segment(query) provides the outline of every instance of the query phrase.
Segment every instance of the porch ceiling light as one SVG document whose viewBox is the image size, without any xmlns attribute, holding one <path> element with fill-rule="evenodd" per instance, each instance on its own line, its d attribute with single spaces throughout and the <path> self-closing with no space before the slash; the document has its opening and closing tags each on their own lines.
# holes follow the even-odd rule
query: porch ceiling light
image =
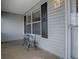
<svg viewBox="0 0 79 59">
<path fill-rule="evenodd" d="M 64 2 L 64 0 L 53 0 L 54 8 L 57 8 L 61 6 Z"/>
</svg>

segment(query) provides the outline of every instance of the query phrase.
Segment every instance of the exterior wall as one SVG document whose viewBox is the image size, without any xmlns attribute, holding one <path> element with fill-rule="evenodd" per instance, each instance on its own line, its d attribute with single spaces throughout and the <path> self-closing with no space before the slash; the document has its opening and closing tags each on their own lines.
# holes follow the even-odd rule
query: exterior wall
<svg viewBox="0 0 79 59">
<path fill-rule="evenodd" d="M 64 43 L 65 39 L 65 9 L 64 4 L 60 7 L 56 9 L 52 9 L 54 8 L 53 5 L 53 0 L 47 0 L 49 1 L 46 0 L 41 0 L 41 2 L 40 2 L 28 11 L 26 14 L 28 14 L 28 12 L 32 12 L 32 10 L 37 9 L 39 5 L 40 8 L 41 4 L 42 4 L 46 1 L 47 1 L 48 5 L 48 9 L 47 7 L 48 11 L 48 39 L 40 37 L 42 36 L 40 35 L 36 35 L 36 38 L 38 42 L 38 45 L 40 48 L 50 52 L 51 53 L 52 53 L 62 58 L 64 57 L 64 53 L 65 49 L 64 51 L 65 46 L 64 48 L 65 41 Z"/>
<path fill-rule="evenodd" d="M 2 42 L 5 41 L 18 40 L 23 39 L 24 31 L 24 23 L 23 16 L 22 15 L 18 15 L 9 13 L 2 12 L 1 17 L 1 36 L 2 36 L 1 40 Z"/>
<path fill-rule="evenodd" d="M 48 41 L 50 38 L 51 42 L 50 40 L 51 44 L 50 50 L 51 48 L 52 53 L 56 53 L 56 55 L 58 55 L 62 57 L 64 57 L 64 53 L 65 49 L 64 50 L 65 46 L 64 48 L 65 44 L 64 46 L 65 41 L 64 43 L 65 39 L 65 9 L 64 4 L 60 7 L 56 9 L 54 9 L 52 2 L 52 0 L 48 1 L 48 39 L 49 37 Z M 49 46 L 50 46 L 50 45 L 49 44 Z"/>
</svg>

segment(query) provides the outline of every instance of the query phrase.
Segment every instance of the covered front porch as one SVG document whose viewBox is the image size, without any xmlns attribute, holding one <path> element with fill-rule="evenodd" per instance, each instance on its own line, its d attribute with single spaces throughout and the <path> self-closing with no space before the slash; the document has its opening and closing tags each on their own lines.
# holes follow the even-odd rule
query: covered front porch
<svg viewBox="0 0 79 59">
<path fill-rule="evenodd" d="M 1 17 L 2 23 L 2 31 L 1 33 L 2 37 L 1 42 L 2 40 L 2 59 L 78 59 L 78 53 L 77 55 L 78 49 L 78 33 L 78 25 L 77 21 L 78 21 L 77 17 L 78 11 L 77 0 L 37 0 L 31 1 L 33 0 L 26 1 L 24 0 L 19 2 L 15 1 L 11 0 L 13 1 L 8 0 L 8 1 L 3 0 L 2 3 L 2 13 Z M 33 47 L 32 46 L 32 41 L 34 46 L 36 45 L 37 48 Z M 10 7 L 9 3 L 12 4 Z M 26 2 L 28 3 L 25 3 Z M 30 46 L 32 47 L 29 47 Z"/>
</svg>

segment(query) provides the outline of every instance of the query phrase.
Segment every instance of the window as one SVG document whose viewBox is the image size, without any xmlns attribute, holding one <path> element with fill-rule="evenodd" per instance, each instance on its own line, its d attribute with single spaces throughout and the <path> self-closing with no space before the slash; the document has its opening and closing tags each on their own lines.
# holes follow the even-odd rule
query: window
<svg viewBox="0 0 79 59">
<path fill-rule="evenodd" d="M 32 13 L 32 20 L 33 22 L 38 21 L 40 21 L 40 10 L 37 11 Z"/>
<path fill-rule="evenodd" d="M 48 38 L 48 24 L 47 11 L 47 2 L 42 5 L 41 6 L 41 20 L 40 17 L 40 8 L 37 9 L 33 11 L 31 11 L 32 13 L 27 14 L 26 21 L 26 33 L 31 33 L 32 31 L 32 34 L 36 34 L 40 35 L 41 32 L 42 36 L 42 37 L 47 38 Z M 40 29 L 41 29 L 41 30 L 40 31 Z"/>
<path fill-rule="evenodd" d="M 31 33 L 31 24 L 27 24 L 29 25 L 26 25 L 26 31 L 27 33 Z"/>
<path fill-rule="evenodd" d="M 78 14 L 78 0 L 76 0 L 76 11 Z"/>
<path fill-rule="evenodd" d="M 26 16 L 24 16 L 24 34 L 26 34 Z"/>
<path fill-rule="evenodd" d="M 41 6 L 41 23 L 42 27 L 41 25 L 42 29 L 42 37 L 47 38 L 48 38 L 48 26 L 46 25 L 48 25 L 47 12 L 47 2 L 42 5 Z"/>
<path fill-rule="evenodd" d="M 36 23 L 33 23 L 33 34 L 40 34 L 40 22 Z"/>
<path fill-rule="evenodd" d="M 32 30 L 33 34 L 40 34 L 40 9 L 38 9 L 32 12 Z"/>
<path fill-rule="evenodd" d="M 26 22 L 26 33 L 31 33 L 31 13 L 29 13 L 28 15 L 27 13 Z"/>
<path fill-rule="evenodd" d="M 28 15 L 28 23 L 31 23 L 31 15 Z"/>
<path fill-rule="evenodd" d="M 32 32 L 33 34 L 40 34 L 40 9 L 34 10 L 31 15 L 31 13 L 27 14 L 27 18 L 26 18 L 27 20 L 26 21 L 27 23 L 26 23 L 26 33 L 31 33 Z M 31 18 L 33 18 L 31 19 Z M 32 15 L 32 16 L 31 16 Z M 32 31 L 31 31 L 32 30 Z"/>
</svg>

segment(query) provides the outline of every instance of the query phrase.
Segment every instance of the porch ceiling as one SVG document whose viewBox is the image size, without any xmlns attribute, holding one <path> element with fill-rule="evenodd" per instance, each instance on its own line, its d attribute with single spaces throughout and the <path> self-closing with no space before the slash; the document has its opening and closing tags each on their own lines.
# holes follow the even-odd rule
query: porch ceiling
<svg viewBox="0 0 79 59">
<path fill-rule="evenodd" d="M 23 14 L 27 11 L 37 3 L 41 0 L 2 0 L 1 3 L 1 10 L 7 12 L 19 14 Z"/>
</svg>

